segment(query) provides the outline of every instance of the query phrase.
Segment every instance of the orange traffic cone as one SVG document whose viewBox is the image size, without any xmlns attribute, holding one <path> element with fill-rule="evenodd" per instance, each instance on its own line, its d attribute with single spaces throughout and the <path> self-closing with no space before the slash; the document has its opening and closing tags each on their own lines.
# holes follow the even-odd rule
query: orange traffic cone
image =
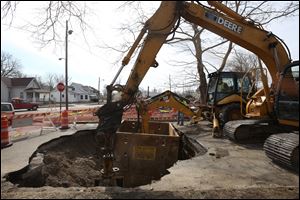
<svg viewBox="0 0 300 200">
<path fill-rule="evenodd" d="M 1 149 L 7 147 L 11 146 L 12 145 L 12 141 L 11 143 L 8 130 L 8 120 L 6 116 L 1 116 Z"/>
<path fill-rule="evenodd" d="M 69 128 L 68 123 L 68 111 L 66 110 L 64 110 L 61 115 L 61 128 L 59 129 L 68 129 Z"/>
</svg>

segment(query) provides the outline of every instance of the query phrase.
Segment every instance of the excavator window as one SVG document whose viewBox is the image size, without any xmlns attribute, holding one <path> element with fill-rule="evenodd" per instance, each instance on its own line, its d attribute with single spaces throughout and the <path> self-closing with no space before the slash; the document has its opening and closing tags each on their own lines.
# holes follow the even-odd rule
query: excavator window
<svg viewBox="0 0 300 200">
<path fill-rule="evenodd" d="M 280 84 L 280 90 L 278 94 L 277 110 L 279 118 L 291 120 L 299 120 L 299 67 L 299 62 L 298 64 L 290 67 L 286 69 L 282 77 Z"/>
<path fill-rule="evenodd" d="M 218 77 L 210 77 L 210 79 L 208 85 L 207 100 L 208 104 L 213 104 L 215 100 L 215 93 L 218 80 Z"/>
<path fill-rule="evenodd" d="M 234 91 L 234 82 L 233 78 L 228 78 L 222 77 L 224 78 L 220 78 L 218 84 L 217 92 L 226 93 L 230 93 Z"/>
<path fill-rule="evenodd" d="M 248 93 L 250 88 L 251 88 L 250 86 L 251 84 L 249 78 L 250 77 L 245 77 L 244 79 L 240 78 L 238 78 L 237 83 L 239 93 L 241 90 L 241 86 L 242 88 L 243 93 Z"/>
<path fill-rule="evenodd" d="M 251 83 L 251 79 L 247 76 L 243 78 L 244 74 L 240 74 L 235 72 L 223 72 L 219 74 L 213 73 L 209 75 L 209 80 L 207 96 L 207 103 L 211 105 L 233 94 L 240 94 L 241 86 L 243 89 L 243 95 L 247 95 L 249 91 Z M 243 79 L 243 85 L 242 83 L 241 85 L 242 81 Z"/>
</svg>

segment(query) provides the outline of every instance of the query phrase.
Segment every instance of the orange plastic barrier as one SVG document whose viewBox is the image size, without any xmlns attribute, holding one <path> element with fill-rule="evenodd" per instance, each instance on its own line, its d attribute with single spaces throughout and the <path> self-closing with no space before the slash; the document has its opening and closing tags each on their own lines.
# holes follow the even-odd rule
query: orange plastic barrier
<svg viewBox="0 0 300 200">
<path fill-rule="evenodd" d="M 69 128 L 68 123 L 68 111 L 66 110 L 64 110 L 61 115 L 61 128 L 59 129 L 68 129 Z"/>
<path fill-rule="evenodd" d="M 7 147 L 11 146 L 12 144 L 12 142 L 10 140 L 8 128 L 8 121 L 7 116 L 1 116 L 1 149 Z"/>
</svg>

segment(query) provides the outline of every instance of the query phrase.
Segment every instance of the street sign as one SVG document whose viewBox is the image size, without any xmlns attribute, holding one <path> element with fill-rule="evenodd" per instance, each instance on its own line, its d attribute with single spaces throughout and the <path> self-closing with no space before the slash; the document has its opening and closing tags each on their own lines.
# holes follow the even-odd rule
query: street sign
<svg viewBox="0 0 300 200">
<path fill-rule="evenodd" d="M 60 92 L 64 91 L 65 87 L 63 83 L 62 84 L 61 82 L 57 84 L 57 88 Z"/>
</svg>

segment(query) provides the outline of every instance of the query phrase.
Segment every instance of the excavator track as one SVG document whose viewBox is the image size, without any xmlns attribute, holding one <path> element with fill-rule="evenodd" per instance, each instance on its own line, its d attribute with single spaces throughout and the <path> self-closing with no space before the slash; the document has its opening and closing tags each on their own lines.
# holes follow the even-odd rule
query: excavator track
<svg viewBox="0 0 300 200">
<path fill-rule="evenodd" d="M 272 135 L 265 141 L 264 146 L 264 150 L 266 154 L 269 158 L 275 162 L 283 165 L 290 168 L 294 169 L 299 170 L 299 134 L 291 133 L 279 133 L 281 134 L 276 134 Z"/>
<path fill-rule="evenodd" d="M 248 142 L 262 142 L 269 136 L 274 132 L 270 131 L 270 124 L 274 123 L 274 121 L 270 119 L 253 120 L 249 119 L 247 120 L 238 120 L 230 121 L 225 124 L 223 129 L 224 133 L 230 140 L 241 143 Z"/>
</svg>

